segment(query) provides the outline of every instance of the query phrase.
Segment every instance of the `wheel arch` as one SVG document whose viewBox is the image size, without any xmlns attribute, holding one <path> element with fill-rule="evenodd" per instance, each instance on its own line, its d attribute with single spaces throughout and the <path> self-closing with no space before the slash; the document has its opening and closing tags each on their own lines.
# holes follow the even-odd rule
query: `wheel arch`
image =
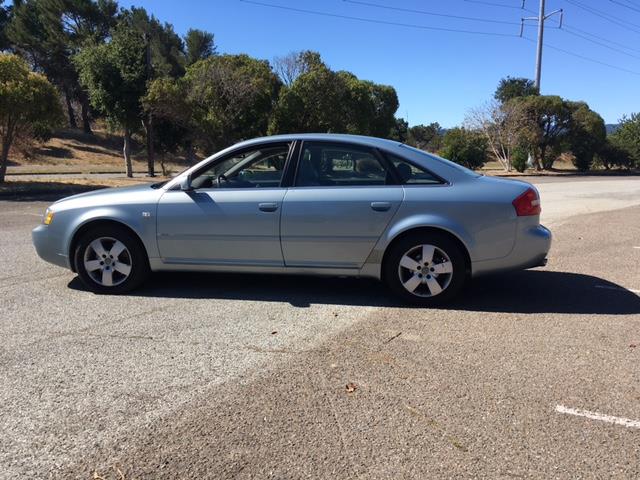
<svg viewBox="0 0 640 480">
<path fill-rule="evenodd" d="M 385 270 L 384 266 L 390 252 L 395 244 L 408 236 L 419 234 L 424 234 L 435 233 L 446 236 L 460 248 L 465 260 L 465 271 L 467 278 L 471 277 L 472 271 L 472 262 L 468 247 L 459 236 L 447 229 L 440 226 L 414 226 L 398 233 L 389 241 L 385 248 L 380 266 L 381 278 L 383 280 Z"/>
<path fill-rule="evenodd" d="M 79 239 L 88 231 L 99 226 L 116 226 L 124 229 L 131 233 L 145 253 L 147 260 L 149 259 L 149 253 L 144 242 L 138 232 L 129 225 L 121 221 L 108 218 L 93 218 L 79 225 L 72 235 L 68 250 L 69 257 L 69 262 L 72 272 L 77 273 L 77 268 L 75 264 L 75 252 Z"/>
</svg>

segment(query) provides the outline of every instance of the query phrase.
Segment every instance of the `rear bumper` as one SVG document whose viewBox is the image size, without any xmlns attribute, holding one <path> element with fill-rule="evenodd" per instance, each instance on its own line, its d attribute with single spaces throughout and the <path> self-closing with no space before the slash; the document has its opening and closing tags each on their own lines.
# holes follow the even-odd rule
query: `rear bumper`
<svg viewBox="0 0 640 480">
<path fill-rule="evenodd" d="M 552 235 L 551 231 L 542 225 L 526 227 L 519 231 L 513 250 L 509 255 L 503 258 L 490 260 L 486 261 L 474 262 L 472 266 L 472 276 L 478 276 L 484 274 L 503 271 L 527 269 L 546 265 L 547 261 L 547 257 L 551 247 L 552 239 Z"/>
<path fill-rule="evenodd" d="M 62 251 L 61 245 L 62 243 L 60 238 L 52 232 L 48 225 L 40 225 L 32 230 L 32 240 L 37 254 L 44 260 L 50 263 L 66 268 L 70 268 L 70 265 L 68 255 Z"/>
</svg>

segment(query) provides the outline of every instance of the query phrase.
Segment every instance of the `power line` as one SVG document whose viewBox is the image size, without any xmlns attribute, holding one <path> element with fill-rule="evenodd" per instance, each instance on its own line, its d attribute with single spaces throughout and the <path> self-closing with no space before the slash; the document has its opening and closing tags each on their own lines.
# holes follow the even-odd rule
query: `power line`
<svg viewBox="0 0 640 480">
<path fill-rule="evenodd" d="M 639 12 L 640 12 L 640 8 L 637 8 L 621 2 L 619 1 L 614 0 L 610 0 L 612 3 L 620 5 L 634 11 Z"/>
<path fill-rule="evenodd" d="M 462 0 L 469 3 L 473 3 L 497 7 L 514 9 L 527 11 L 531 13 L 535 13 L 535 12 L 528 10 L 524 7 L 524 3 L 520 6 L 511 5 L 507 4 L 488 1 L 482 0 Z"/>
<path fill-rule="evenodd" d="M 568 55 L 576 57 L 587 61 L 605 66 L 628 73 L 640 76 L 640 72 L 631 70 L 621 67 L 604 62 L 569 51 L 549 44 L 545 43 L 545 47 L 564 53 Z M 536 43 L 536 40 L 523 36 L 522 38 L 533 43 Z"/>
<path fill-rule="evenodd" d="M 362 22 L 387 25 L 426 30 L 441 31 L 455 33 L 461 33 L 487 36 L 508 37 L 517 37 L 517 35 L 505 33 L 457 29 L 396 22 L 374 19 L 332 13 L 305 9 L 274 4 L 267 3 L 253 0 L 239 0 L 242 2 L 250 4 L 302 13 L 328 17 L 334 18 L 338 18 Z"/>
<path fill-rule="evenodd" d="M 325 12 L 297 8 L 279 5 L 253 0 L 239 0 L 242 2 L 255 5 L 313 15 L 357 21 L 361 22 L 379 24 L 426 30 L 443 31 L 455 33 L 461 33 L 514 38 L 518 38 L 518 35 L 503 33 L 478 31 L 446 28 L 387 21 Z M 631 70 L 594 59 L 551 45 L 544 43 L 545 47 L 594 63 L 635 75 L 640 75 L 640 72 Z M 522 39 L 535 43 L 536 41 L 523 35 Z"/>
<path fill-rule="evenodd" d="M 597 40 L 592 39 L 586 36 L 576 32 L 572 31 L 574 29 L 561 29 L 561 31 L 577 37 L 581 38 L 590 42 L 601 46 L 608 49 L 640 60 L 640 56 L 628 53 L 618 48 L 613 47 L 606 44 Z"/>
<path fill-rule="evenodd" d="M 610 39 L 605 37 L 599 36 L 590 32 L 576 27 L 572 25 L 568 25 L 565 21 L 563 30 L 573 30 L 582 34 L 611 44 L 632 51 L 640 53 L 640 49 L 634 48 L 627 45 Z"/>
<path fill-rule="evenodd" d="M 619 22 L 638 28 L 640 28 L 640 25 L 636 24 L 625 19 L 611 14 L 608 11 L 599 9 L 585 4 L 580 1 L 576 0 L 565 0 L 566 2 L 585 10 L 595 15 L 600 15 L 605 17 L 608 19 L 612 19 Z"/>
<path fill-rule="evenodd" d="M 370 2 L 357 0 L 343 0 L 344 2 L 388 10 L 432 16 L 481 22 L 498 24 L 515 25 L 520 25 L 519 22 L 500 20 L 478 17 L 459 16 L 459 15 L 446 14 L 414 9 L 388 6 Z"/>
<path fill-rule="evenodd" d="M 465 20 L 510 25 L 520 25 L 520 22 L 516 22 L 476 17 L 461 16 L 457 15 L 439 13 L 422 10 L 384 5 L 367 1 L 355 0 L 342 0 L 346 3 L 349 3 L 382 9 L 401 12 L 412 13 L 439 17 Z M 603 37 L 600 37 L 589 32 L 573 27 L 569 27 L 565 32 L 584 39 L 585 40 L 631 57 L 640 59 L 640 57 L 626 52 L 610 46 L 605 43 L 608 43 L 633 51 L 640 53 L 640 50 L 615 42 Z M 526 9 L 524 11 L 531 11 Z M 595 40 L 589 37 L 597 39 Z"/>
<path fill-rule="evenodd" d="M 640 34 L 640 25 L 635 24 L 627 21 L 618 17 L 613 16 L 604 11 L 588 6 L 574 0 L 564 0 L 568 3 L 584 10 L 592 14 L 619 26 L 636 33 Z"/>
</svg>

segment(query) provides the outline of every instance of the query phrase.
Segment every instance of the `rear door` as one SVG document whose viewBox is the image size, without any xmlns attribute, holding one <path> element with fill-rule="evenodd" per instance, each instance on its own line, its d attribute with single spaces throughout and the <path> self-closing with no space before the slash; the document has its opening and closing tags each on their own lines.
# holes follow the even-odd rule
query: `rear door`
<svg viewBox="0 0 640 480">
<path fill-rule="evenodd" d="M 395 173 L 375 150 L 353 144 L 313 141 L 303 143 L 300 151 L 298 164 L 293 186 L 289 189 L 284 199 L 281 221 L 281 239 L 284 259 L 286 267 L 347 268 L 357 269 L 362 266 L 403 200 L 403 188 L 398 184 Z"/>
</svg>

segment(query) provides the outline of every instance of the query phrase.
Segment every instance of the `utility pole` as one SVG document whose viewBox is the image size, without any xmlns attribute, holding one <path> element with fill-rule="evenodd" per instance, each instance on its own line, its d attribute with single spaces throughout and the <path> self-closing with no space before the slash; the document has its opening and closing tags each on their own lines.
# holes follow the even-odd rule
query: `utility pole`
<svg viewBox="0 0 640 480">
<path fill-rule="evenodd" d="M 545 21 L 549 18 L 559 13 L 560 17 L 559 28 L 562 28 L 563 18 L 563 9 L 558 9 L 545 15 L 545 0 L 540 0 L 539 9 L 539 15 L 536 17 L 523 17 L 521 20 L 521 27 L 520 36 L 523 36 L 524 22 L 527 21 L 534 20 L 538 22 L 538 33 L 536 59 L 535 80 L 535 86 L 540 92 L 541 82 L 542 58 L 543 50 L 543 42 Z M 524 9 L 524 0 L 523 0 L 522 6 Z"/>
<path fill-rule="evenodd" d="M 538 22 L 538 36 L 536 58 L 535 83 L 535 87 L 540 91 L 541 72 L 541 68 L 543 47 L 544 27 L 545 19 L 545 0 L 540 0 Z"/>
</svg>

